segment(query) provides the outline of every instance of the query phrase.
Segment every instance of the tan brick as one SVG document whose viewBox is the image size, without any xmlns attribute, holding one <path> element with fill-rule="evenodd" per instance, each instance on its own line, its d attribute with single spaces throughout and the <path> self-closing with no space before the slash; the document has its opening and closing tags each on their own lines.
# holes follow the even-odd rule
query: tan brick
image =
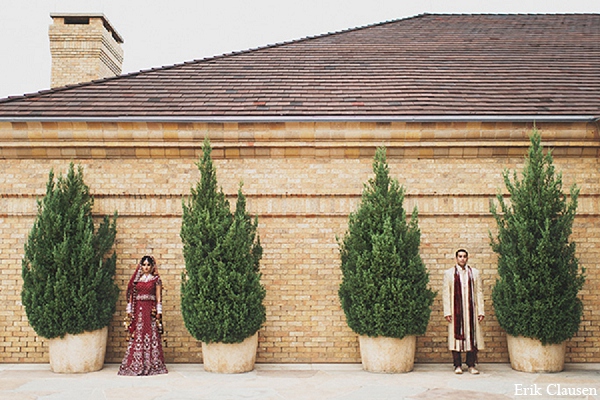
<svg viewBox="0 0 600 400">
<path fill-rule="evenodd" d="M 356 208 L 365 182 L 371 177 L 372 154 L 383 138 L 387 138 L 390 172 L 407 188 L 406 208 L 418 207 L 421 233 L 421 254 L 430 274 L 430 286 L 440 292 L 442 271 L 452 264 L 454 249 L 465 246 L 470 250 L 472 263 L 482 271 L 486 289 L 486 349 L 479 354 L 481 362 L 507 362 L 506 336 L 493 316 L 491 288 L 496 278 L 496 257 L 490 250 L 487 232 L 495 227 L 487 203 L 502 188 L 502 169 L 522 168 L 528 129 L 522 125 L 466 123 L 445 124 L 409 123 L 388 124 L 330 123 L 240 124 L 82 123 L 59 124 L 47 122 L 14 126 L 0 123 L 0 143 L 15 141 L 19 134 L 30 134 L 37 140 L 14 152 L 1 145 L 0 211 L 0 261 L 1 267 L 0 321 L 0 362 L 47 362 L 47 345 L 28 325 L 20 303 L 21 261 L 24 243 L 36 212 L 35 199 L 43 194 L 50 169 L 64 173 L 71 158 L 83 166 L 86 180 L 96 198 L 94 211 L 99 215 L 119 211 L 117 242 L 118 267 L 116 282 L 123 289 L 139 257 L 149 252 L 156 256 L 165 286 L 164 299 L 167 347 L 164 352 L 168 362 L 201 362 L 201 345 L 187 333 L 179 309 L 180 275 L 184 267 L 179 234 L 181 223 L 181 197 L 188 194 L 200 175 L 195 164 L 200 156 L 203 136 L 209 133 L 213 141 L 213 158 L 220 184 L 233 205 L 239 181 L 243 180 L 249 211 L 259 216 L 259 231 L 264 251 L 261 266 L 266 293 L 267 320 L 259 335 L 258 362 L 360 362 L 357 337 L 347 326 L 336 292 L 341 278 L 336 237 L 345 234 L 348 214 Z M 600 251 L 599 160 L 592 142 L 589 147 L 565 146 L 554 161 L 568 187 L 573 181 L 582 187 L 572 238 L 577 242 L 580 264 L 586 267 L 587 280 L 581 295 L 585 306 L 581 329 L 568 345 L 567 362 L 600 362 L 600 297 L 596 292 L 600 279 L 597 261 Z M 450 362 L 439 294 L 434 302 L 428 332 L 418 340 L 417 362 Z M 126 306 L 122 295 L 110 328 L 106 362 L 120 362 L 126 345 L 126 335 L 120 323 Z M 551 137 L 563 140 L 568 136 L 580 144 L 579 136 L 589 135 L 586 124 L 553 124 Z M 78 137 L 84 152 L 57 143 L 64 137 Z M 259 143 L 246 144 L 235 140 L 251 134 Z M 465 137 L 474 142 L 485 136 L 486 143 L 461 146 Z M 349 137 L 357 141 L 347 147 L 343 141 Z M 502 142 L 497 148 L 489 142 L 494 139 Z M 300 141 L 315 141 L 306 148 Z"/>
</svg>

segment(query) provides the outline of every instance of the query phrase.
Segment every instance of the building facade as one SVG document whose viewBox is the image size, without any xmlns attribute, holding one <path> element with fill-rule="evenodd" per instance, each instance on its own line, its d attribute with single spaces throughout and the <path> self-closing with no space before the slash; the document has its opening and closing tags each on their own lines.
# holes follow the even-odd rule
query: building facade
<svg viewBox="0 0 600 400">
<path fill-rule="evenodd" d="M 347 326 L 337 293 L 341 277 L 337 240 L 345 232 L 349 213 L 357 209 L 364 183 L 372 176 L 372 162 L 376 147 L 386 145 L 391 175 L 406 187 L 406 210 L 418 209 L 422 257 L 429 271 L 431 288 L 438 291 L 426 335 L 418 338 L 416 362 L 450 362 L 440 295 L 443 271 L 453 265 L 456 248 L 468 248 L 471 264 L 482 272 L 487 316 L 484 324 L 486 347 L 479 356 L 481 362 L 508 362 L 506 339 L 494 316 L 490 293 L 497 277 L 496 258 L 489 245 L 489 232 L 496 228 L 488 204 L 503 187 L 502 170 L 521 170 L 534 125 L 541 132 L 544 145 L 552 149 L 556 166 L 562 173 L 565 189 L 575 182 L 582 189 L 572 237 L 587 278 L 581 294 L 585 311 L 578 334 L 567 343 L 567 362 L 600 362 L 600 296 L 600 227 L 600 95 L 600 15 L 460 15 L 425 15 L 160 69 L 130 74 L 0 101 L 0 258 L 2 277 L 0 324 L 0 362 L 47 362 L 47 344 L 31 330 L 20 302 L 22 249 L 37 212 L 36 200 L 44 195 L 49 171 L 65 172 L 71 161 L 83 165 L 85 180 L 95 198 L 94 211 L 99 217 L 117 211 L 117 282 L 123 291 L 137 262 L 145 253 L 155 255 L 164 284 L 165 357 L 168 362 L 201 362 L 201 345 L 186 331 L 179 309 L 180 278 L 184 267 L 180 237 L 181 204 L 199 178 L 197 163 L 205 136 L 211 140 L 219 185 L 233 201 L 241 181 L 250 212 L 258 216 L 260 240 L 264 250 L 261 268 L 266 295 L 267 322 L 259 332 L 258 363 L 337 363 L 361 361 L 356 336 Z M 120 362 L 126 346 L 126 334 L 121 324 L 126 305 L 123 293 L 110 329 L 107 362 Z M 570 45 L 567 55 L 560 44 Z"/>
</svg>

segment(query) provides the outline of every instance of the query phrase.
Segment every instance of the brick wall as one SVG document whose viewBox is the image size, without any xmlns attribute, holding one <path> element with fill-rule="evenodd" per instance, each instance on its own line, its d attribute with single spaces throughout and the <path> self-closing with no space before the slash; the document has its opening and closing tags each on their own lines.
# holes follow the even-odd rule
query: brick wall
<svg viewBox="0 0 600 400">
<path fill-rule="evenodd" d="M 156 256 L 165 287 L 164 298 L 167 362 L 201 362 L 201 345 L 186 332 L 179 309 L 180 276 L 183 269 L 180 237 L 181 201 L 200 177 L 196 166 L 205 134 L 211 137 L 219 184 L 234 204 L 238 183 L 243 180 L 249 211 L 259 216 L 259 232 L 264 251 L 261 265 L 266 293 L 267 322 L 259 333 L 258 362 L 360 362 L 356 335 L 348 329 L 336 292 L 341 278 L 336 237 L 345 234 L 348 213 L 357 208 L 364 182 L 372 176 L 371 165 L 376 146 L 386 143 L 391 174 L 407 188 L 406 209 L 418 208 L 422 235 L 421 254 L 430 274 L 431 288 L 441 292 L 442 271 L 453 265 L 453 253 L 459 246 L 470 250 L 470 263 L 482 271 L 487 315 L 484 325 L 487 348 L 479 354 L 481 362 L 507 362 L 506 337 L 495 320 L 490 297 L 496 274 L 495 256 L 489 246 L 488 231 L 495 228 L 487 203 L 502 187 L 501 170 L 522 168 L 530 125 L 469 123 L 459 124 L 282 123 L 277 124 L 35 123 L 0 123 L 0 258 L 2 286 L 0 292 L 0 362 L 47 362 L 47 341 L 34 335 L 20 302 L 22 249 L 36 213 L 36 198 L 43 195 L 50 168 L 64 174 L 71 159 L 84 167 L 85 180 L 95 197 L 95 214 L 119 213 L 115 250 L 118 256 L 117 282 L 123 291 L 139 257 L 149 253 Z M 567 345 L 567 362 L 600 362 L 599 266 L 600 238 L 600 176 L 598 128 L 587 124 L 538 124 L 545 143 L 554 147 L 555 164 L 562 173 L 566 189 L 575 181 L 582 189 L 572 239 L 576 241 L 580 262 L 586 269 L 587 281 L 581 294 L 585 309 L 581 329 Z M 418 339 L 417 362 L 450 362 L 439 293 L 435 300 L 427 333 Z M 127 344 L 121 322 L 125 312 L 125 298 L 122 292 L 109 333 L 108 362 L 120 362 Z"/>
</svg>

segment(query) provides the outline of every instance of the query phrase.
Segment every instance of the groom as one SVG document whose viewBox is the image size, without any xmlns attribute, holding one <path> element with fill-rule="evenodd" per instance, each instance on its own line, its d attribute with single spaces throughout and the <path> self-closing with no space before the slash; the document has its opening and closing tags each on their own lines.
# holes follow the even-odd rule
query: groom
<svg viewBox="0 0 600 400">
<path fill-rule="evenodd" d="M 456 261 L 455 266 L 445 271 L 443 282 L 443 310 L 445 319 L 449 322 L 449 348 L 452 352 L 455 374 L 463 374 L 461 352 L 466 352 L 466 363 L 470 374 L 476 374 L 480 373 L 475 367 L 477 360 L 477 350 L 484 348 L 483 337 L 479 324 L 484 318 L 484 310 L 481 277 L 478 270 L 467 265 L 468 253 L 465 249 L 460 249 L 455 253 Z"/>
</svg>

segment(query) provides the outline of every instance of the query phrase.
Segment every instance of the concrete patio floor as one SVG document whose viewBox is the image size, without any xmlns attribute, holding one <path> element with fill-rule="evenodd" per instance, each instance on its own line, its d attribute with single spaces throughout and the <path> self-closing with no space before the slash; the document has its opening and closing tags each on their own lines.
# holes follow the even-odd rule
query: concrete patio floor
<svg viewBox="0 0 600 400">
<path fill-rule="evenodd" d="M 513 371 L 509 364 L 479 364 L 480 375 L 472 375 L 467 372 L 461 375 L 454 375 L 451 364 L 416 364 L 413 372 L 402 374 L 377 374 L 363 371 L 360 364 L 257 364 L 254 371 L 241 374 L 218 374 L 205 372 L 201 364 L 168 364 L 169 374 L 149 377 L 127 377 L 117 376 L 118 364 L 106 364 L 101 371 L 84 374 L 57 374 L 50 371 L 48 364 L 0 364 L 0 400 L 16 400 L 35 399 L 54 400 L 159 399 L 163 400 L 204 399 L 259 399 L 263 400 L 330 399 L 361 400 L 407 399 L 422 400 L 445 399 L 483 399 L 487 400 L 506 399 L 600 399 L 600 364 L 567 364 L 564 372 L 548 374 L 534 374 Z M 570 388 L 573 395 L 559 393 Z"/>
</svg>

